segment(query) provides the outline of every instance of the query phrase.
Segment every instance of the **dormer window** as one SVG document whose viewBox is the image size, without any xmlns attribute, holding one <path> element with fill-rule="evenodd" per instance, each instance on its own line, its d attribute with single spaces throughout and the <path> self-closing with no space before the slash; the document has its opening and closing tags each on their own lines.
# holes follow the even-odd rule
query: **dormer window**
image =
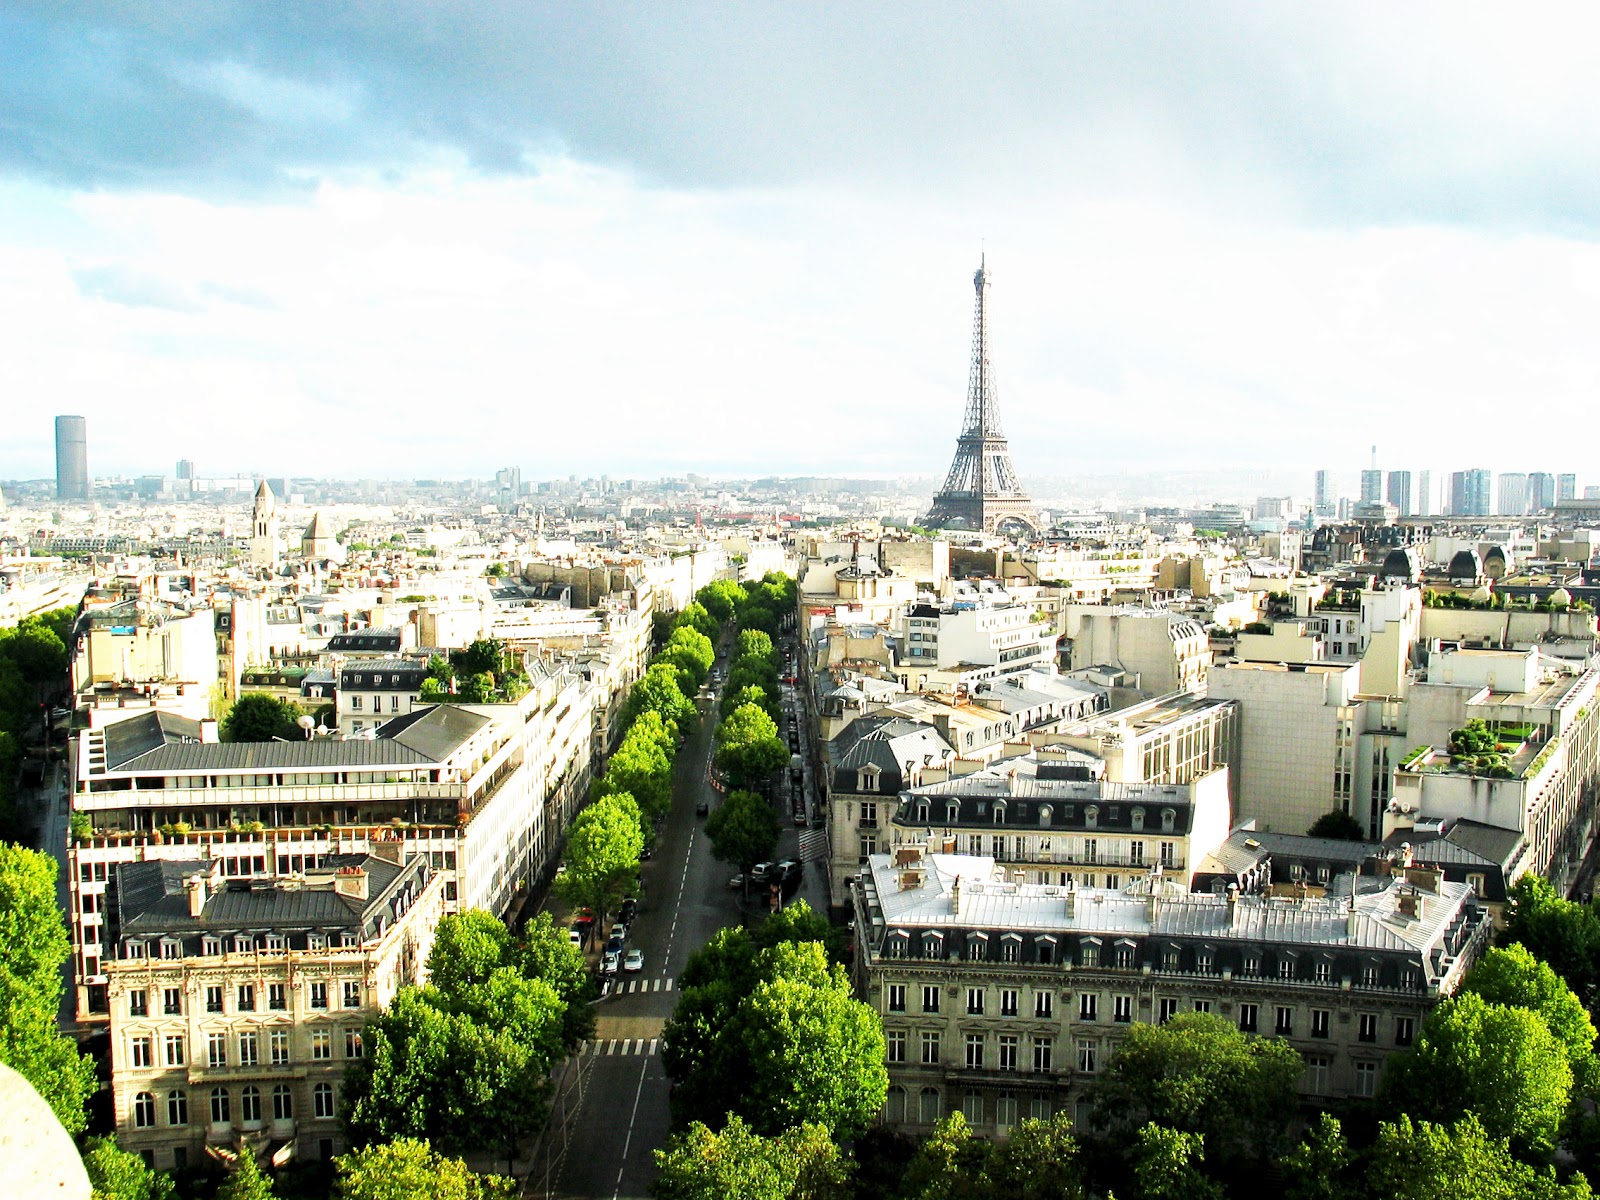
<svg viewBox="0 0 1600 1200">
<path fill-rule="evenodd" d="M 951 802 L 947 804 L 946 815 L 946 823 L 953 825 L 959 822 L 959 804 L 956 802 Z"/>
<path fill-rule="evenodd" d="M 1041 805 L 1038 811 L 1039 823 L 1042 827 L 1046 827 L 1050 826 L 1052 818 L 1052 809 L 1050 805 Z"/>
<path fill-rule="evenodd" d="M 1173 809 L 1163 809 L 1161 814 L 1162 832 L 1172 832 L 1175 828 L 1175 819 L 1176 815 Z"/>
<path fill-rule="evenodd" d="M 1086 828 L 1097 828 L 1098 823 L 1099 811 L 1098 807 L 1092 805 L 1085 808 L 1084 819 Z"/>
<path fill-rule="evenodd" d="M 1144 827 L 1145 810 L 1141 807 L 1133 807 L 1130 814 L 1131 820 L 1131 827 L 1133 831 L 1142 831 Z"/>
<path fill-rule="evenodd" d="M 217 956 L 222 953 L 221 944 L 221 940 L 215 936 L 209 935 L 202 938 L 202 954 L 205 956 Z"/>
<path fill-rule="evenodd" d="M 994 823 L 999 824 L 1005 823 L 1006 811 L 1006 805 L 1002 802 L 997 802 L 994 807 Z"/>
<path fill-rule="evenodd" d="M 925 824 L 929 822 L 929 804 L 925 801 L 919 801 L 916 810 L 916 820 L 918 823 Z"/>
<path fill-rule="evenodd" d="M 922 940 L 922 957 L 931 959 L 941 958 L 943 954 L 943 939 L 941 934 L 929 931 L 924 934 Z"/>
</svg>

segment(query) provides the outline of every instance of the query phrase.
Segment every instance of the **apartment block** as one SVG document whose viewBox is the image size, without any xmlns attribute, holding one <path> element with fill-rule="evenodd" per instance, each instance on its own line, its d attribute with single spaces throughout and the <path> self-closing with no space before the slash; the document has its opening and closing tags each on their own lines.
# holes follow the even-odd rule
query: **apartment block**
<svg viewBox="0 0 1600 1200">
<path fill-rule="evenodd" d="M 883 1119 L 889 1127 L 916 1134 L 958 1108 L 979 1134 L 1003 1137 L 1020 1119 L 1069 1112 L 1081 1120 L 1085 1094 L 1134 1022 L 1161 1023 L 1183 1012 L 1212 1012 L 1247 1033 L 1282 1038 L 1305 1056 L 1300 1091 L 1308 1105 L 1376 1095 L 1388 1054 L 1411 1044 L 1422 1020 L 1438 999 L 1451 994 L 1488 942 L 1493 922 L 1464 885 L 1445 882 L 1436 870 L 1412 869 L 1350 896 L 1302 886 L 1271 896 L 1192 894 L 1172 886 L 1157 867 L 1121 891 L 1012 882 L 992 857 L 934 853 L 903 845 L 893 854 L 873 855 L 853 891 L 858 950 L 854 967 L 856 987 L 883 1019 L 890 1086 Z"/>
</svg>

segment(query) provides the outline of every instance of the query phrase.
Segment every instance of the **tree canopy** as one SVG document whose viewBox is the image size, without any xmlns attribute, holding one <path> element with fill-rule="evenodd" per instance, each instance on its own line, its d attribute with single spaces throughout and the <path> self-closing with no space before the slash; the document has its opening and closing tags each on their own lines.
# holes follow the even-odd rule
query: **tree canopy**
<svg viewBox="0 0 1600 1200">
<path fill-rule="evenodd" d="M 76 1042 L 58 1032 L 57 1018 L 64 985 L 61 969 L 70 953 L 69 939 L 56 898 L 57 863 L 51 856 L 15 845 L 0 843 L 0 943 L 6 950 L 0 957 L 0 1059 L 31 1083 L 69 1133 L 80 1133 L 86 1126 L 85 1104 L 96 1087 L 92 1061 L 79 1053 Z"/>
<path fill-rule="evenodd" d="M 177 1190 L 172 1177 L 164 1172 L 152 1170 L 138 1154 L 122 1150 L 111 1136 L 89 1138 L 83 1152 L 83 1163 L 91 1185 L 94 1200 L 176 1200 Z"/>
<path fill-rule="evenodd" d="M 1599 1082 L 1595 1052 L 1596 1028 L 1581 1001 L 1552 968 L 1535 958 L 1523 944 L 1517 944 L 1489 949 L 1463 980 L 1461 991 L 1475 993 L 1488 1003 L 1526 1008 L 1538 1014 L 1565 1050 L 1577 1090 L 1591 1095 Z"/>
<path fill-rule="evenodd" d="M 1592 905 L 1561 899 L 1547 880 L 1530 872 L 1522 876 L 1509 891 L 1504 940 L 1524 945 L 1533 956 L 1548 965 L 1562 977 L 1587 1008 L 1595 1004 L 1600 986 L 1600 916 Z"/>
<path fill-rule="evenodd" d="M 1342 810 L 1334 809 L 1317 818 L 1307 831 L 1307 836 L 1348 841 L 1362 841 L 1365 837 L 1365 831 L 1356 819 Z"/>
<path fill-rule="evenodd" d="M 573 823 L 564 858 L 565 870 L 558 882 L 559 891 L 572 905 L 590 907 L 600 918 L 611 910 L 611 904 L 634 886 L 644 844 L 641 814 L 631 795 L 614 793 L 602 797 L 584 809 Z"/>
<path fill-rule="evenodd" d="M 1243 1034 L 1230 1021 L 1211 1013 L 1186 1013 L 1159 1025 L 1133 1024 L 1093 1089 L 1096 1125 L 1131 1135 L 1150 1122 L 1178 1131 L 1203 1135 L 1207 1155 L 1225 1160 L 1244 1158 L 1270 1150 L 1281 1136 L 1287 1115 L 1294 1110 L 1302 1064 L 1299 1054 L 1284 1041 Z"/>
<path fill-rule="evenodd" d="M 474 1174 L 460 1159 L 447 1157 L 433 1150 L 426 1140 L 400 1138 L 390 1142 L 355 1149 L 334 1159 L 336 1177 L 335 1196 L 342 1200 L 514 1200 L 519 1190 L 514 1180 L 499 1176 Z"/>
<path fill-rule="evenodd" d="M 777 847 L 780 835 L 780 826 L 769 802 L 755 793 L 741 790 L 732 792 L 708 817 L 704 828 L 711 842 L 713 855 L 719 860 L 747 871 L 754 863 L 770 859 Z"/>
<path fill-rule="evenodd" d="M 716 759 L 719 768 L 725 771 L 734 785 L 746 787 L 761 784 L 789 762 L 789 751 L 778 735 L 776 724 L 762 708 L 752 703 L 738 706 L 721 724 L 716 733 L 719 743 Z"/>
<path fill-rule="evenodd" d="M 225 742 L 269 742 L 275 740 L 303 739 L 305 735 L 297 723 L 303 712 L 298 704 L 264 693 L 248 693 L 239 697 L 220 724 L 219 734 Z"/>
<path fill-rule="evenodd" d="M 1505 1140 L 1494 1138 L 1471 1113 L 1450 1126 L 1402 1116 L 1394 1123 L 1383 1123 L 1371 1152 L 1367 1176 L 1368 1194 L 1390 1200 L 1538 1200 L 1588 1200 L 1591 1194 L 1586 1182 L 1561 1186 L 1549 1172 L 1540 1172 L 1515 1158 Z"/>
<path fill-rule="evenodd" d="M 1423 1022 L 1414 1047 L 1389 1058 L 1382 1096 L 1392 1111 L 1448 1125 L 1466 1114 L 1474 1114 L 1490 1137 L 1508 1140 L 1521 1150 L 1543 1154 L 1553 1150 L 1574 1081 L 1566 1047 L 1558 1041 L 1541 1015 L 1528 1009 L 1488 1003 L 1479 993 L 1464 992 L 1439 1004 Z"/>
<path fill-rule="evenodd" d="M 850 1166 L 824 1127 L 808 1123 L 767 1138 L 755 1132 L 736 1114 L 718 1132 L 697 1121 L 671 1138 L 665 1148 L 654 1151 L 659 1173 L 653 1189 L 659 1200 L 824 1200 L 835 1197 L 845 1200 Z"/>
</svg>

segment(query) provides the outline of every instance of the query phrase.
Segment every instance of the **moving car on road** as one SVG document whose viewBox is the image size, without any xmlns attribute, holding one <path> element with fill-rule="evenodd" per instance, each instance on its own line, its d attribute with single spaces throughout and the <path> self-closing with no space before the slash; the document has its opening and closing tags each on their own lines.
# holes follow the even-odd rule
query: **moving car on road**
<svg viewBox="0 0 1600 1200">
<path fill-rule="evenodd" d="M 644 958 L 642 950 L 636 948 L 628 951 L 623 961 L 623 971 L 634 973 L 642 971 L 644 964 Z"/>
</svg>

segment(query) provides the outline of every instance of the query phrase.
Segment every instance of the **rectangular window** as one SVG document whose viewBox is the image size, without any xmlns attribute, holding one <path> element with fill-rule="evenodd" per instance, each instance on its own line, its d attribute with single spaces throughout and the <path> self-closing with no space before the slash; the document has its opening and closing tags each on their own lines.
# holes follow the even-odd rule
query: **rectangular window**
<svg viewBox="0 0 1600 1200">
<path fill-rule="evenodd" d="M 939 1061 L 939 1034 L 935 1032 L 924 1032 L 921 1036 L 921 1062 L 925 1065 L 936 1065 Z"/>
<path fill-rule="evenodd" d="M 1000 1016 L 1005 1017 L 1016 1017 L 1018 1013 L 1018 998 L 1019 994 L 1016 989 L 1001 989 L 1001 1009 Z"/>
<path fill-rule="evenodd" d="M 968 1034 L 965 1040 L 965 1062 L 967 1069 L 982 1069 L 984 1065 L 984 1037 L 980 1034 Z"/>
<path fill-rule="evenodd" d="M 1281 1006 L 1276 1006 L 1274 1031 L 1276 1035 L 1286 1037 L 1293 1036 L 1293 1007 Z"/>
<path fill-rule="evenodd" d="M 1046 1019 L 1051 1018 L 1053 1014 L 1053 993 L 1047 992 L 1037 992 L 1035 998 L 1035 1018 Z"/>
<path fill-rule="evenodd" d="M 1092 1074 L 1096 1071 L 1097 1047 L 1095 1041 L 1088 1039 L 1080 1039 L 1077 1044 L 1079 1073 Z"/>
<path fill-rule="evenodd" d="M 268 984 L 269 992 L 269 1000 L 268 1005 L 270 1011 L 283 1011 L 287 1010 L 286 985 L 279 983 Z"/>
<path fill-rule="evenodd" d="M 226 1067 L 227 1063 L 227 1038 L 225 1033 L 209 1033 L 207 1037 L 207 1058 L 208 1066 L 214 1068 Z"/>
<path fill-rule="evenodd" d="M 219 986 L 206 986 L 206 1013 L 223 1013 L 223 988 Z"/>
<path fill-rule="evenodd" d="M 237 1011 L 242 1012 L 255 1012 L 255 989 L 253 984 L 243 984 L 238 986 L 236 995 Z"/>
<path fill-rule="evenodd" d="M 1365 1098 L 1370 1098 L 1376 1094 L 1377 1086 L 1378 1063 L 1372 1061 L 1356 1061 L 1355 1066 L 1356 1095 Z"/>
<path fill-rule="evenodd" d="M 1130 851 L 1130 860 L 1133 865 L 1142 865 L 1144 861 L 1144 843 L 1140 840 L 1134 840 L 1129 843 Z"/>
<path fill-rule="evenodd" d="M 165 1065 L 170 1066 L 184 1066 L 186 1061 L 184 1039 L 183 1035 L 166 1035 L 164 1039 Z"/>
<path fill-rule="evenodd" d="M 354 1029 L 348 1029 L 345 1034 L 346 1059 L 359 1059 L 364 1057 L 364 1045 L 362 1031 Z"/>
<path fill-rule="evenodd" d="M 182 991 L 178 988 L 164 988 L 163 993 L 163 1012 L 167 1015 L 182 1015 Z"/>
<path fill-rule="evenodd" d="M 1161 841 L 1160 846 L 1160 860 L 1164 868 L 1173 868 L 1176 860 L 1175 843 L 1171 841 Z"/>
<path fill-rule="evenodd" d="M 312 982 L 309 987 L 310 997 L 309 1008 L 324 1010 L 328 1008 L 327 982 Z"/>
<path fill-rule="evenodd" d="M 1296 972 L 1296 965 L 1293 959 L 1288 957 L 1284 957 L 1279 960 L 1278 966 L 1279 968 L 1279 977 L 1286 980 L 1295 978 Z"/>
<path fill-rule="evenodd" d="M 1033 1069 L 1035 1073 L 1049 1073 L 1052 1069 L 1053 1061 L 1053 1039 L 1049 1037 L 1036 1036 L 1032 1039 L 1033 1051 Z"/>
<path fill-rule="evenodd" d="M 359 1009 L 362 1003 L 361 996 L 361 987 L 359 982 L 345 981 L 342 986 L 342 1007 L 346 1009 Z"/>
<path fill-rule="evenodd" d="M 1013 1071 L 1017 1070 L 1019 1038 L 1015 1035 L 1001 1035 L 998 1040 L 998 1061 L 999 1069 L 1006 1071 Z"/>
<path fill-rule="evenodd" d="M 1133 1019 L 1133 997 L 1129 995 L 1115 995 L 1113 999 L 1113 1020 L 1117 1023 L 1131 1023 Z"/>
<path fill-rule="evenodd" d="M 906 1059 L 906 1033 L 902 1030 L 890 1030 L 885 1033 L 886 1041 L 886 1054 L 887 1062 L 891 1064 L 905 1063 Z"/>
<path fill-rule="evenodd" d="M 362 701 L 362 696 L 358 694 L 352 694 L 350 698 L 350 705 L 351 711 L 362 711 L 363 706 Z"/>
<path fill-rule="evenodd" d="M 1092 1022 L 1097 1020 L 1097 994 L 1093 993 L 1080 993 L 1079 1016 L 1079 1021 Z"/>
<path fill-rule="evenodd" d="M 1414 1018 L 1408 1017 L 1395 1017 L 1395 1045 L 1400 1046 L 1410 1046 L 1414 1039 Z"/>
<path fill-rule="evenodd" d="M 940 1009 L 940 988 L 935 985 L 924 985 L 922 991 L 922 1012 L 927 1013 L 938 1013 Z"/>
<path fill-rule="evenodd" d="M 1163 1024 L 1176 1015 L 1178 1002 L 1176 998 L 1160 998 L 1158 1002 L 1158 1022 Z"/>
<path fill-rule="evenodd" d="M 967 1014 L 972 1015 L 983 1015 L 985 1006 L 985 990 L 981 988 L 969 988 L 967 990 Z"/>
<path fill-rule="evenodd" d="M 1312 1055 L 1306 1058 L 1305 1062 L 1307 1090 L 1312 1094 L 1325 1095 L 1329 1090 L 1330 1061 L 1329 1057 Z"/>
<path fill-rule="evenodd" d="M 273 1029 L 269 1035 L 269 1045 L 271 1064 L 276 1067 L 290 1064 L 290 1052 L 289 1031 L 285 1029 Z"/>
<path fill-rule="evenodd" d="M 1212 1001 L 1208 999 L 1197 999 L 1193 1001 L 1193 1011 L 1197 1012 L 1210 1013 L 1212 1010 Z"/>
<path fill-rule="evenodd" d="M 258 1034 L 254 1031 L 245 1031 L 238 1035 L 239 1056 L 240 1064 L 244 1066 L 257 1066 L 259 1061 L 259 1053 Z"/>
<path fill-rule="evenodd" d="M 129 994 L 129 1016 L 137 1018 L 148 1016 L 148 992 L 144 990 L 135 990 Z"/>
<path fill-rule="evenodd" d="M 1311 1023 L 1310 1036 L 1314 1038 L 1327 1039 L 1330 1035 L 1330 1028 L 1331 1014 L 1330 1010 L 1320 1009 L 1312 1009 L 1311 1014 Z"/>
<path fill-rule="evenodd" d="M 131 1065 L 135 1068 L 150 1068 L 153 1064 L 151 1038 L 146 1036 L 131 1038 Z"/>
<path fill-rule="evenodd" d="M 311 1033 L 311 1056 L 313 1060 L 327 1060 L 332 1058 L 332 1044 L 331 1033 L 326 1030 L 318 1030 Z"/>
<path fill-rule="evenodd" d="M 889 1012 L 904 1012 L 906 1008 L 906 986 L 902 984 L 889 984 L 888 989 L 888 996 L 887 1007 Z"/>
<path fill-rule="evenodd" d="M 1253 1003 L 1242 1003 L 1239 1007 L 1239 1017 L 1238 1022 L 1240 1031 L 1248 1033 L 1255 1033 L 1258 1029 L 1258 1005 Z"/>
<path fill-rule="evenodd" d="M 1358 1032 L 1358 1041 L 1365 1043 L 1375 1043 L 1377 1039 L 1378 1015 L 1371 1013 L 1363 1013 L 1359 1015 Z"/>
</svg>

